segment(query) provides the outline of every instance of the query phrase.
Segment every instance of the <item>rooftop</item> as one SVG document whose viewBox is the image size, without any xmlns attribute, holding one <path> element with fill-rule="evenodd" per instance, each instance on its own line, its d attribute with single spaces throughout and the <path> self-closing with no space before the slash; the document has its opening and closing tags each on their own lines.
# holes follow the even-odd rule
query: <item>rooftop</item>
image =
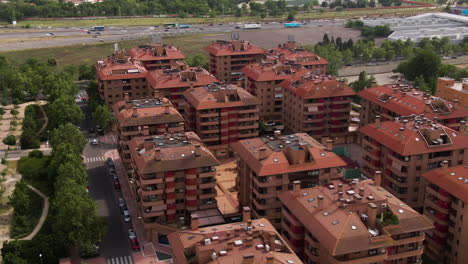
<svg viewBox="0 0 468 264">
<path fill-rule="evenodd" d="M 360 132 L 366 135 L 395 152 L 403 156 L 445 151 L 468 148 L 468 136 L 437 123 L 423 116 L 414 116 L 401 117 L 394 121 L 377 122 L 373 124 L 369 124 L 361 128 Z"/>
<path fill-rule="evenodd" d="M 355 92 L 343 82 L 338 80 L 334 76 L 328 75 L 314 74 L 310 74 L 305 76 L 295 76 L 291 78 L 287 79 L 280 84 L 287 89 L 301 97 L 305 99 L 320 98 L 334 97 L 343 96 L 350 96 L 355 95 Z"/>
<path fill-rule="evenodd" d="M 449 86 L 449 88 L 466 93 L 468 93 L 468 78 L 462 78 L 462 80 L 460 81 L 455 81 L 454 79 L 447 77 L 439 77 L 439 79 L 441 79 L 445 81 L 449 81 L 454 83 L 453 84 L 452 86 Z"/>
<path fill-rule="evenodd" d="M 252 106 L 258 105 L 259 103 L 256 97 L 252 95 L 244 89 L 239 87 L 235 85 L 217 83 L 213 83 L 203 87 L 198 87 L 189 89 L 184 92 L 184 96 L 191 105 L 198 110 L 218 108 L 236 107 L 253 105 Z"/>
<path fill-rule="evenodd" d="M 230 40 L 232 41 L 217 40 L 208 45 L 207 50 L 209 53 L 215 56 L 227 56 L 238 55 L 259 54 L 263 54 L 264 50 L 257 46 L 247 41 L 243 40 Z"/>
<path fill-rule="evenodd" d="M 175 88 L 182 87 L 193 87 L 204 86 L 219 81 L 206 70 L 200 67 L 192 67 L 185 70 L 179 70 L 175 69 L 167 70 L 168 69 L 160 70 L 155 70 L 150 72 L 147 77 L 147 80 L 153 89 Z"/>
<path fill-rule="evenodd" d="M 233 144 L 232 148 L 248 165 L 257 175 L 261 176 L 288 173 L 298 172 L 346 166 L 346 164 L 339 156 L 332 152 L 326 150 L 324 146 L 305 133 L 299 133 L 288 135 L 281 135 L 278 130 L 273 137 L 266 137 L 241 140 Z"/>
<path fill-rule="evenodd" d="M 334 180 L 327 186 L 302 189 L 297 188 L 280 194 L 279 198 L 285 206 L 319 241 L 333 256 L 337 256 L 354 252 L 365 251 L 374 248 L 391 246 L 395 241 L 391 238 L 391 235 L 427 230 L 433 227 L 429 221 L 383 188 L 377 185 L 371 180 L 357 181 Z M 388 221 L 391 214 L 397 217 L 398 221 Z"/>
<path fill-rule="evenodd" d="M 143 78 L 147 75 L 147 71 L 140 62 L 129 57 L 128 57 L 124 51 L 120 51 L 113 54 L 106 59 L 97 61 L 95 66 L 97 74 L 100 80 L 111 80 L 124 79 L 139 78 Z"/>
<path fill-rule="evenodd" d="M 196 263 L 201 264 L 216 264 L 227 263 L 231 264 L 254 263 L 267 263 L 266 259 L 272 259 L 274 264 L 302 264 L 302 262 L 292 251 L 268 220 L 262 218 L 242 223 L 236 223 L 207 227 L 189 231 L 181 231 L 173 233 L 168 236 L 177 263 L 181 264 L 194 263 L 189 261 L 196 258 Z"/>
<path fill-rule="evenodd" d="M 436 185 L 452 195 L 468 204 L 468 165 L 460 165 L 455 167 L 444 167 L 436 169 L 431 170 L 423 175 L 428 181 Z"/>
<path fill-rule="evenodd" d="M 158 43 L 155 43 L 150 45 L 141 45 L 135 48 L 131 48 L 128 52 L 129 56 L 130 56 L 141 61 L 164 60 L 172 59 L 175 60 L 180 60 L 185 59 L 185 55 L 181 51 L 175 47 L 171 45 L 162 44 Z"/>
<path fill-rule="evenodd" d="M 389 84 L 381 86 L 375 87 L 362 90 L 358 95 L 362 98 L 368 100 L 402 116 L 406 116 L 414 114 L 417 115 L 424 114 L 426 117 L 431 118 L 437 116 L 441 118 L 447 118 L 464 117 L 468 116 L 468 109 L 464 108 L 460 103 L 448 101 L 430 94 L 402 84 Z"/>
<path fill-rule="evenodd" d="M 301 76 L 306 75 L 311 71 L 304 68 L 298 64 L 285 64 L 263 63 L 259 63 L 255 64 L 251 64 L 243 68 L 242 71 L 246 76 L 256 81 L 267 81 L 284 80 L 292 76 Z"/>
<path fill-rule="evenodd" d="M 172 105 L 167 98 L 148 98 L 146 99 L 128 100 L 116 102 L 113 107 L 113 111 L 120 126 L 129 126 L 155 124 L 164 124 L 172 122 L 184 122 L 184 118 L 180 114 Z"/>
<path fill-rule="evenodd" d="M 185 133 L 168 134 L 157 136 L 138 137 L 131 140 L 129 144 L 130 153 L 134 160 L 139 174 L 185 170 L 185 169 L 206 167 L 219 165 L 219 163 L 210 151 L 203 144 L 198 136 L 193 132 L 183 132 Z"/>
<path fill-rule="evenodd" d="M 299 64 L 304 66 L 307 65 L 324 65 L 328 64 L 328 61 L 311 52 L 307 51 L 304 47 L 300 46 L 294 41 L 290 41 L 282 45 L 280 45 L 276 48 L 270 49 L 266 51 L 267 60 L 277 61 L 281 62 L 286 63 L 286 62 Z"/>
</svg>

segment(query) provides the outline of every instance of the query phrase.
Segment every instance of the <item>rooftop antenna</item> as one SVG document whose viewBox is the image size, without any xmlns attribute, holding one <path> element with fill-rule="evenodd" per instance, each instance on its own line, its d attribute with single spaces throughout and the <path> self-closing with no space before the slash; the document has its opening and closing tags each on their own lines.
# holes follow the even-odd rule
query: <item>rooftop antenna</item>
<svg viewBox="0 0 468 264">
<path fill-rule="evenodd" d="M 114 52 L 118 52 L 119 50 L 119 43 L 114 43 Z"/>
<path fill-rule="evenodd" d="M 153 33 L 152 38 L 153 43 L 157 43 L 158 44 L 162 43 L 162 36 L 158 34 L 154 34 Z"/>
<path fill-rule="evenodd" d="M 288 35 L 288 41 L 291 42 L 295 42 L 295 38 L 294 35 L 290 35 L 292 34 Z"/>
</svg>

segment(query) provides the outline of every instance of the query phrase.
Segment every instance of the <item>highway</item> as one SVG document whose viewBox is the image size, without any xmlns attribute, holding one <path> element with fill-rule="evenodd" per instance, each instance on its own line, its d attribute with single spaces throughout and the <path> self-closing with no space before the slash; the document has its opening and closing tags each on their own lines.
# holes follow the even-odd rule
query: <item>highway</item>
<svg viewBox="0 0 468 264">
<path fill-rule="evenodd" d="M 169 36 L 190 34 L 203 33 L 222 33 L 234 31 L 244 31 L 242 23 L 230 23 L 228 24 L 195 24 L 188 28 L 165 28 L 161 26 L 108 27 L 103 31 L 87 31 L 90 29 L 81 27 L 59 28 L 13 29 L 2 29 L 0 36 L 0 51 L 8 51 L 35 48 L 40 48 L 104 42 L 114 42 L 133 39 L 146 38 L 156 35 L 163 36 Z M 313 20 L 303 22 L 302 27 L 307 28 L 330 26 L 343 26 L 345 19 L 336 19 L 334 20 Z M 262 23 L 262 30 L 271 30 L 284 29 L 284 22 L 270 22 L 268 23 Z M 257 29 L 252 29 L 248 31 L 259 30 Z"/>
</svg>

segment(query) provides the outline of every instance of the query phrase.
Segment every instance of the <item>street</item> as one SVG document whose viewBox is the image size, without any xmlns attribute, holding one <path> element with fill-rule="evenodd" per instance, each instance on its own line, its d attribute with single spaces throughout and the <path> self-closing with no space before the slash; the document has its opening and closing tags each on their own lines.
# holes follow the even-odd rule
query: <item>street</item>
<svg viewBox="0 0 468 264">
<path fill-rule="evenodd" d="M 96 201 L 97 207 L 97 215 L 107 217 L 108 223 L 107 232 L 103 239 L 100 248 L 101 257 L 106 257 L 107 263 L 116 264 L 130 264 L 134 262 L 131 256 L 130 242 L 127 236 L 129 228 L 132 228 L 131 224 L 124 223 L 118 204 L 118 198 L 121 197 L 121 191 L 114 189 L 111 177 L 108 175 L 107 168 L 104 163 L 106 159 L 104 155 L 106 152 L 115 148 L 115 144 L 101 142 L 97 145 L 92 145 L 88 143 L 83 153 L 84 159 L 89 177 L 89 186 L 90 196 Z M 88 109 L 87 104 L 81 104 L 81 107 L 86 117 L 82 124 L 81 128 L 89 143 L 91 137 L 88 132 L 88 129 L 93 126 Z"/>
</svg>

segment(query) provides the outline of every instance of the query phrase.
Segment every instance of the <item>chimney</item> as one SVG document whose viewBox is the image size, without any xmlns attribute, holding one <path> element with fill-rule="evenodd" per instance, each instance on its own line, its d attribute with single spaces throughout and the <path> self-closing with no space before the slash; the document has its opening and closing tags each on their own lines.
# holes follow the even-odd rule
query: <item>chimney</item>
<svg viewBox="0 0 468 264">
<path fill-rule="evenodd" d="M 326 150 L 331 151 L 333 150 L 333 140 L 329 139 L 327 140 L 326 141 Z"/>
<path fill-rule="evenodd" d="M 242 260 L 242 264 L 254 264 L 254 254 L 245 254 L 247 255 L 243 255 Z"/>
<path fill-rule="evenodd" d="M 293 182 L 293 191 L 298 192 L 296 191 L 300 191 L 301 185 L 301 181 L 297 180 L 296 180 L 294 181 Z"/>
<path fill-rule="evenodd" d="M 464 120 L 460 121 L 460 127 L 459 132 L 463 134 L 466 134 L 466 122 L 467 121 Z"/>
<path fill-rule="evenodd" d="M 192 213 L 191 216 L 191 229 L 194 230 L 198 229 L 199 228 L 199 224 L 198 215 L 196 213 Z"/>
<path fill-rule="evenodd" d="M 340 183 L 338 185 L 338 190 L 341 191 L 342 191 L 343 187 L 343 185 L 344 184 Z"/>
<path fill-rule="evenodd" d="M 246 246 L 247 247 L 251 247 L 253 244 L 253 238 L 250 236 L 246 238 L 246 244 L 245 242 Z"/>
<path fill-rule="evenodd" d="M 226 250 L 228 251 L 232 250 L 233 246 L 233 242 L 232 241 L 228 241 L 227 243 L 227 247 Z"/>
<path fill-rule="evenodd" d="M 341 191 L 339 191 L 338 194 L 339 199 L 341 199 L 343 196 L 343 192 Z"/>
<path fill-rule="evenodd" d="M 156 161 L 160 161 L 161 160 L 161 156 L 160 155 L 161 149 L 159 148 L 155 148 L 154 154 L 154 158 Z"/>
<path fill-rule="evenodd" d="M 375 125 L 376 127 L 380 127 L 381 125 L 381 116 L 380 115 L 376 115 L 375 118 Z"/>
<path fill-rule="evenodd" d="M 381 186 L 382 176 L 382 172 L 380 171 L 375 171 L 374 176 L 374 184 L 377 186 Z"/>
<path fill-rule="evenodd" d="M 404 127 L 400 127 L 399 130 L 399 139 L 402 140 L 403 140 L 404 136 L 405 127 L 404 129 Z"/>
<path fill-rule="evenodd" d="M 263 160 L 263 159 L 267 158 L 266 148 L 265 147 L 261 147 L 259 150 L 259 160 Z"/>
<path fill-rule="evenodd" d="M 235 230 L 234 228 L 234 236 L 237 237 L 239 236 L 240 232 L 240 228 L 236 228 Z"/>
<path fill-rule="evenodd" d="M 322 195 L 318 195 L 317 209 L 320 211 L 323 210 L 323 203 L 324 197 Z"/>
<path fill-rule="evenodd" d="M 154 145 L 153 141 L 144 141 L 144 147 L 146 152 L 150 151 L 153 147 Z"/>
<path fill-rule="evenodd" d="M 125 101 L 129 101 L 129 94 L 127 93 L 124 94 L 124 99 Z"/>
<path fill-rule="evenodd" d="M 138 111 L 136 107 L 133 107 L 132 112 L 133 110 L 132 115 L 133 117 L 137 117 L 139 115 L 137 113 Z"/>
<path fill-rule="evenodd" d="M 445 168 L 444 169 L 448 168 L 448 166 L 449 162 L 446 160 L 445 160 L 441 162 L 441 168 Z"/>
<path fill-rule="evenodd" d="M 194 145 L 195 149 L 195 153 L 194 153 L 196 157 L 202 156 L 201 155 L 201 146 L 200 144 L 196 144 Z"/>
<path fill-rule="evenodd" d="M 369 203 L 368 206 L 369 207 L 367 211 L 368 219 L 367 217 L 367 222 L 370 227 L 374 227 L 376 226 L 377 210 L 377 206 L 373 203 Z"/>
<path fill-rule="evenodd" d="M 267 256 L 266 257 L 266 264 L 274 264 L 275 259 L 274 258 L 273 253 L 269 252 Z"/>
<path fill-rule="evenodd" d="M 247 221 L 251 220 L 251 209 L 247 206 L 245 207 L 243 207 L 243 222 L 249 222 Z"/>
<path fill-rule="evenodd" d="M 359 190 L 359 195 L 363 196 L 364 194 L 365 189 L 362 187 L 360 187 Z"/>
<path fill-rule="evenodd" d="M 274 137 L 277 139 L 281 139 L 281 131 L 277 130 L 275 131 L 274 132 Z"/>
<path fill-rule="evenodd" d="M 149 127 L 147 126 L 143 126 L 142 130 L 141 131 L 141 135 L 144 136 L 148 136 L 149 134 Z"/>
<path fill-rule="evenodd" d="M 218 95 L 217 98 L 218 102 L 225 102 L 226 100 L 226 89 L 223 87 L 221 87 L 218 92 L 217 95 Z"/>
</svg>

